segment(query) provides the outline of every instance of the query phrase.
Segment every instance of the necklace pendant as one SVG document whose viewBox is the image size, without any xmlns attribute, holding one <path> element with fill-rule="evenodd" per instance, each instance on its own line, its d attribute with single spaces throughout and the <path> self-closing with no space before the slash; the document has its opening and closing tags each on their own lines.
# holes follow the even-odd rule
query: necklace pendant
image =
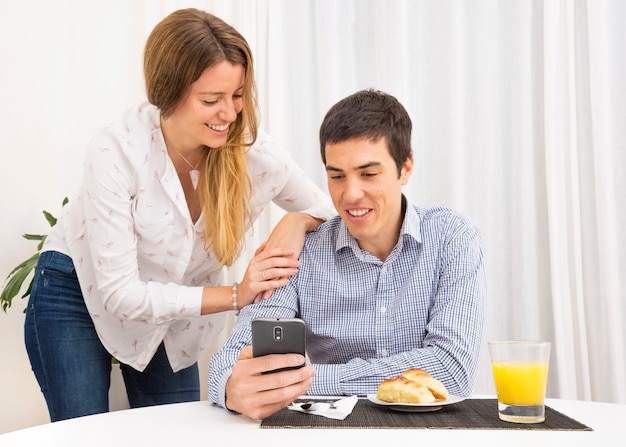
<svg viewBox="0 0 626 447">
<path fill-rule="evenodd" d="M 192 185 L 194 190 L 197 190 L 197 186 L 198 186 L 200 172 L 196 169 L 194 169 L 190 171 L 189 170 L 189 174 L 191 179 Z"/>
</svg>

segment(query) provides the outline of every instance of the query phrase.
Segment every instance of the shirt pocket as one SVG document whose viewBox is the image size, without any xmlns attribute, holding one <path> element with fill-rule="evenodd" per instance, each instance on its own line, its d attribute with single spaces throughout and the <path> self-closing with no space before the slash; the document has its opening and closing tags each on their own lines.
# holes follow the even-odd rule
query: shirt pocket
<svg viewBox="0 0 626 447">
<path fill-rule="evenodd" d="M 163 216 L 156 218 L 153 217 L 149 218 L 136 214 L 134 217 L 134 228 L 137 240 L 137 253 L 140 270 L 143 264 L 163 265 L 168 252 L 172 251 L 172 246 L 176 238 L 174 238 L 175 218 L 170 215 Z"/>
</svg>

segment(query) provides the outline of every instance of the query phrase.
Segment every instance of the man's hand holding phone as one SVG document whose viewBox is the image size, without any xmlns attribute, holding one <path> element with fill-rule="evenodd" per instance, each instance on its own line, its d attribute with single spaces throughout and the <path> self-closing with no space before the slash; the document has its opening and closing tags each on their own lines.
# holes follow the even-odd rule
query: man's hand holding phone
<svg viewBox="0 0 626 447">
<path fill-rule="evenodd" d="M 226 387 L 226 405 L 228 409 L 235 411 L 254 419 L 262 419 L 284 408 L 307 391 L 316 373 L 315 367 L 305 366 L 304 343 L 304 326 L 301 321 L 268 319 L 260 323 L 253 323 L 253 333 L 254 355 L 252 346 L 245 347 L 240 352 L 239 359 L 234 366 Z"/>
</svg>

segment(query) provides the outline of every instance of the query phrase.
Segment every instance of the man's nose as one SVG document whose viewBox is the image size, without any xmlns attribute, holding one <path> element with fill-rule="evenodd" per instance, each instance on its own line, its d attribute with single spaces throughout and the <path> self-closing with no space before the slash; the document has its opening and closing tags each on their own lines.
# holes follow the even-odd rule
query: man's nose
<svg viewBox="0 0 626 447">
<path fill-rule="evenodd" d="M 363 189 L 360 181 L 354 180 L 348 180 L 346 183 L 346 187 L 344 193 L 344 198 L 347 200 L 352 202 L 360 199 L 363 195 Z"/>
</svg>

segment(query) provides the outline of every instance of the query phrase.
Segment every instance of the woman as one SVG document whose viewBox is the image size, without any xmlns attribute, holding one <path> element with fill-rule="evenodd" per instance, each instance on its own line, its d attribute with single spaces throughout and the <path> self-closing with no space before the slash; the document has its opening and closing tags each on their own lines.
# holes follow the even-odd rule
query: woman
<svg viewBox="0 0 626 447">
<path fill-rule="evenodd" d="M 252 56 L 247 42 L 236 30 L 216 17 L 194 8 L 173 12 L 154 28 L 145 45 L 144 72 L 148 102 L 126 112 L 122 119 L 102 129 L 91 142 L 86 155 L 82 183 L 46 241 L 37 269 L 25 321 L 25 340 L 31 364 L 46 400 L 52 421 L 107 411 L 112 356 L 119 360 L 131 407 L 196 400 L 200 397 L 197 360 L 224 327 L 227 313 L 269 296 L 273 289 L 283 286 L 296 271 L 305 233 L 335 213 L 330 201 L 274 143 L 269 136 L 257 129 L 256 98 Z M 225 285 L 225 271 L 240 255 L 245 233 L 271 200 L 288 212 L 250 262 L 240 283 Z"/>
</svg>

